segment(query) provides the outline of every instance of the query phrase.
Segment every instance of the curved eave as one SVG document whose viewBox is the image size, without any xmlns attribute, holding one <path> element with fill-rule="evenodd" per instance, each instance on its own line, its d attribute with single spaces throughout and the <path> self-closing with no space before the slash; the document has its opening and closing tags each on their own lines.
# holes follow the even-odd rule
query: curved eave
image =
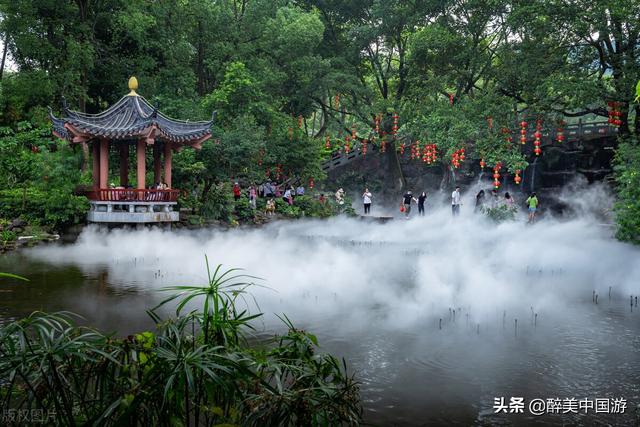
<svg viewBox="0 0 640 427">
<path fill-rule="evenodd" d="M 150 145 L 156 138 L 174 143 L 178 145 L 188 145 L 198 148 L 205 141 L 211 137 L 211 128 L 215 119 L 215 114 L 210 121 L 189 122 L 170 118 L 161 113 L 142 97 L 127 95 L 104 111 L 98 114 L 89 114 L 65 109 L 65 118 L 57 118 L 50 111 L 50 115 L 55 135 L 73 142 L 85 142 L 94 138 L 104 138 L 112 140 L 121 140 L 145 138 Z"/>
</svg>

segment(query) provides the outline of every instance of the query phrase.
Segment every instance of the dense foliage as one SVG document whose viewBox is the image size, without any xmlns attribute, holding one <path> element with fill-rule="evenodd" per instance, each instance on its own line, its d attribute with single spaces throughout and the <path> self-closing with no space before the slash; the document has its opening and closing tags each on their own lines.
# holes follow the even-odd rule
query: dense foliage
<svg viewBox="0 0 640 427">
<path fill-rule="evenodd" d="M 29 420 L 68 426 L 81 425 L 156 425 L 161 426 L 240 425 L 253 426 L 276 425 L 290 426 L 353 425 L 361 421 L 358 383 L 347 373 L 346 365 L 329 355 L 317 353 L 318 340 L 311 333 L 297 329 L 285 318 L 286 333 L 267 342 L 249 344 L 247 340 L 253 322 L 261 314 L 249 314 L 246 304 L 248 282 L 255 278 L 238 274 L 232 270 L 224 272 L 218 268 L 210 273 L 209 282 L 202 286 L 180 286 L 166 289 L 175 293 L 160 305 L 176 302 L 176 317 L 160 318 L 155 309 L 148 312 L 157 324 L 157 331 L 145 331 L 122 340 L 76 324 L 70 313 L 47 314 L 36 312 L 26 318 L 0 327 L 0 408 L 6 416 L 37 408 L 42 418 Z"/>
<path fill-rule="evenodd" d="M 56 229 L 78 222 L 85 214 L 89 206 L 86 198 L 73 195 L 75 187 L 84 180 L 80 171 L 81 156 L 66 144 L 55 145 L 48 127 L 33 128 L 29 122 L 19 122 L 15 129 L 7 127 L 0 127 L 0 218 L 21 218 L 33 224 L 42 224 Z"/>
<path fill-rule="evenodd" d="M 618 190 L 619 198 L 615 205 L 616 214 L 618 226 L 617 233 L 617 237 L 623 240 L 631 242 L 636 244 L 640 244 L 640 144 L 636 141 L 628 140 L 623 141 L 620 145 L 616 157 L 616 164 L 615 168 L 616 176 L 616 182 Z"/>
<path fill-rule="evenodd" d="M 330 152 L 365 143 L 385 145 L 394 152 L 409 144 L 436 144 L 438 156 L 434 165 L 450 173 L 453 153 L 465 147 L 467 159 L 476 163 L 481 157 L 490 168 L 499 162 L 509 172 L 524 168 L 533 157 L 515 138 L 510 142 L 503 132 L 518 132 L 518 122 L 527 121 L 530 131 L 538 120 L 547 131 L 581 118 L 607 120 L 609 101 L 617 103 L 620 136 L 640 133 L 640 105 L 633 101 L 635 84 L 640 78 L 640 4 L 635 0 L 543 0 L 441 1 L 370 0 L 361 2 L 267 0 L 177 1 L 0 0 L 0 30 L 14 71 L 4 73 L 0 85 L 0 124 L 14 128 L 22 120 L 41 126 L 46 105 L 58 106 L 64 94 L 73 108 L 97 113 L 125 93 L 124 83 L 130 75 L 137 75 L 141 83 L 140 92 L 166 113 L 180 118 L 207 119 L 215 109 L 219 111 L 214 138 L 197 154 L 185 149 L 176 156 L 175 186 L 193 192 L 194 204 L 205 209 L 216 196 L 214 187 L 234 179 L 245 185 L 267 178 L 322 179 L 321 160 Z M 393 116 L 399 116 L 396 131 Z"/>
</svg>

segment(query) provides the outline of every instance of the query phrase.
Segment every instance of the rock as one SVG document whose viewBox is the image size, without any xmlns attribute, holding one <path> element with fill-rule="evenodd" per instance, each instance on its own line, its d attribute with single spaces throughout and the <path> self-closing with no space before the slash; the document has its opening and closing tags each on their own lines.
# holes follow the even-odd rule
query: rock
<svg viewBox="0 0 640 427">
<path fill-rule="evenodd" d="M 24 228 L 28 225 L 24 220 L 17 218 L 12 220 L 8 228 L 11 231 L 20 232 L 24 231 Z M 20 228 L 20 231 L 16 230 Z"/>
</svg>

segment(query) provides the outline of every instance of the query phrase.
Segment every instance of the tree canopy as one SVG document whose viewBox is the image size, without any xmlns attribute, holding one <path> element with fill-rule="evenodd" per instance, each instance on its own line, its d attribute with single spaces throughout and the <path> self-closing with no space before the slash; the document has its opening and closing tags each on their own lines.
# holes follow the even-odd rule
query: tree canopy
<svg viewBox="0 0 640 427">
<path fill-rule="evenodd" d="M 218 110 L 215 136 L 200 153 L 179 153 L 177 162 L 185 168 L 175 174 L 208 185 L 235 177 L 257 180 L 277 173 L 305 179 L 322 178 L 320 164 L 327 154 L 326 139 L 332 151 L 354 143 L 387 143 L 398 151 L 401 144 L 435 144 L 440 164 L 447 165 L 454 153 L 464 147 L 470 159 L 502 163 L 510 172 L 525 167 L 528 160 L 517 141 L 505 142 L 504 132 L 516 132 L 520 120 L 552 127 L 583 117 L 607 120 L 614 101 L 621 136 L 640 133 L 640 105 L 634 101 L 636 81 L 640 80 L 640 3 L 633 0 L 455 0 L 369 0 L 354 3 L 330 0 L 131 0 L 0 0 L 0 30 L 16 72 L 5 72 L 0 85 L 0 125 L 13 127 L 20 121 L 32 121 L 36 127 L 44 122 L 44 107 L 60 105 L 63 95 L 73 107 L 89 112 L 100 111 L 123 95 L 126 78 L 135 74 L 141 82 L 140 92 L 166 113 L 184 119 L 205 119 Z M 400 116 L 395 130 L 393 116 Z"/>
</svg>

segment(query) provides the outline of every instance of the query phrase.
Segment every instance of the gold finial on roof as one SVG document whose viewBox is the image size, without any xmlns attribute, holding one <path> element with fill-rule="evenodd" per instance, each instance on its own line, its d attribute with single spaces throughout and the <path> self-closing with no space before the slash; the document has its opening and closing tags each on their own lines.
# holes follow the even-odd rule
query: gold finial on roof
<svg viewBox="0 0 640 427">
<path fill-rule="evenodd" d="M 128 82 L 128 86 L 131 92 L 127 95 L 132 96 L 137 96 L 136 90 L 138 89 L 138 82 L 136 78 L 137 77 L 131 76 Z"/>
</svg>

